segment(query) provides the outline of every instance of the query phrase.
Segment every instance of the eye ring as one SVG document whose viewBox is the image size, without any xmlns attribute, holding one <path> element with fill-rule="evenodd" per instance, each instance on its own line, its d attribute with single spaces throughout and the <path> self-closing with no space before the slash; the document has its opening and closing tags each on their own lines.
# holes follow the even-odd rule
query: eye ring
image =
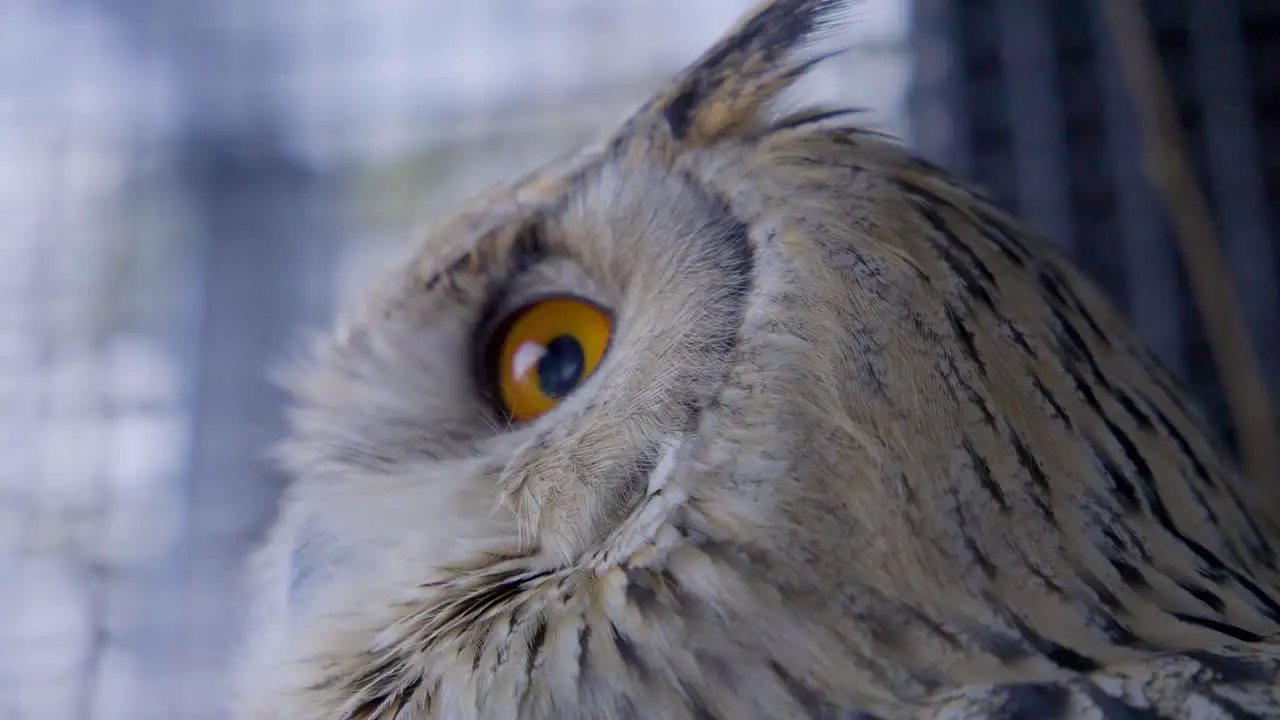
<svg viewBox="0 0 1280 720">
<path fill-rule="evenodd" d="M 595 302 L 573 295 L 548 295 L 525 304 L 507 316 L 491 335 L 486 353 L 491 392 L 496 404 L 510 422 L 519 423 L 531 421 L 551 410 L 589 378 L 600 364 L 612 340 L 613 314 Z"/>
</svg>

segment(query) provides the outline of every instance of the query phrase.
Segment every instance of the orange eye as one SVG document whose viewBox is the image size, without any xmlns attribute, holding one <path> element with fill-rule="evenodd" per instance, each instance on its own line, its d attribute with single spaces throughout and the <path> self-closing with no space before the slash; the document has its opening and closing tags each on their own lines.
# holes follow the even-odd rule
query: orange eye
<svg viewBox="0 0 1280 720">
<path fill-rule="evenodd" d="M 515 423 L 531 420 L 545 413 L 576 388 L 596 369 L 610 340 L 611 318 L 605 311 L 588 301 L 566 297 L 556 297 L 536 302 L 517 312 L 504 326 L 496 340 L 500 343 L 496 359 L 495 378 L 503 406 Z"/>
</svg>

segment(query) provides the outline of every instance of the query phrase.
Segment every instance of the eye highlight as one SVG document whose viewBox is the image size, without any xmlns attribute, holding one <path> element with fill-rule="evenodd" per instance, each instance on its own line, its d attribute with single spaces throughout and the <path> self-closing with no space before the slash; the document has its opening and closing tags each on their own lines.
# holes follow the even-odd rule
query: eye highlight
<svg viewBox="0 0 1280 720">
<path fill-rule="evenodd" d="M 579 386 L 597 367 L 607 348 L 611 334 L 611 317 L 606 311 L 591 302 L 576 297 L 551 297 L 534 302 L 517 311 L 500 327 L 491 344 L 495 347 L 493 377 L 503 409 L 514 422 L 525 422 L 536 418 L 557 405 L 559 401 Z"/>
</svg>

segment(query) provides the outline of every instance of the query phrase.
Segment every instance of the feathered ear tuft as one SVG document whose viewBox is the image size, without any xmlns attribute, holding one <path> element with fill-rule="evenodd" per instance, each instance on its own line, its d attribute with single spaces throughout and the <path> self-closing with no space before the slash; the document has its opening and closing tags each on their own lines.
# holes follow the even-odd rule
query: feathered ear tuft
<svg viewBox="0 0 1280 720">
<path fill-rule="evenodd" d="M 680 147 L 701 147 L 763 121 L 767 105 L 814 64 L 846 49 L 823 41 L 832 37 L 835 29 L 842 27 L 853 0 L 764 0 L 749 12 L 709 50 L 676 77 L 671 84 L 651 100 L 634 117 L 632 122 L 661 123 Z"/>
</svg>

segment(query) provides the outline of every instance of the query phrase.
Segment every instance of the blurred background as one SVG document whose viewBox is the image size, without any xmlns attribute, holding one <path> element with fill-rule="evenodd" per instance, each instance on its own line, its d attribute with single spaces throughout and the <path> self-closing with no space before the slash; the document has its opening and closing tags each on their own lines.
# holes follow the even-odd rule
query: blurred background
<svg viewBox="0 0 1280 720">
<path fill-rule="evenodd" d="M 283 480 L 264 458 L 282 428 L 280 395 L 266 374 L 405 245 L 417 228 L 481 187 L 598 137 L 735 20 L 747 0 L 4 0 L 0 2 L 0 720 L 220 718 L 237 623 L 239 564 L 269 521 Z M 1045 232 L 1101 284 L 1173 370 L 1188 380 L 1229 443 L 1233 434 L 1172 236 L 1139 164 L 1140 136 L 1096 0 L 863 0 L 848 39 L 855 51 L 823 68 L 813 87 L 827 97 L 869 109 L 864 121 L 902 137 L 929 158 L 969 176 Z M 1280 216 L 1280 3 L 1275 0 L 1149 0 L 1145 2 L 1263 365 L 1280 387 Z"/>
</svg>

